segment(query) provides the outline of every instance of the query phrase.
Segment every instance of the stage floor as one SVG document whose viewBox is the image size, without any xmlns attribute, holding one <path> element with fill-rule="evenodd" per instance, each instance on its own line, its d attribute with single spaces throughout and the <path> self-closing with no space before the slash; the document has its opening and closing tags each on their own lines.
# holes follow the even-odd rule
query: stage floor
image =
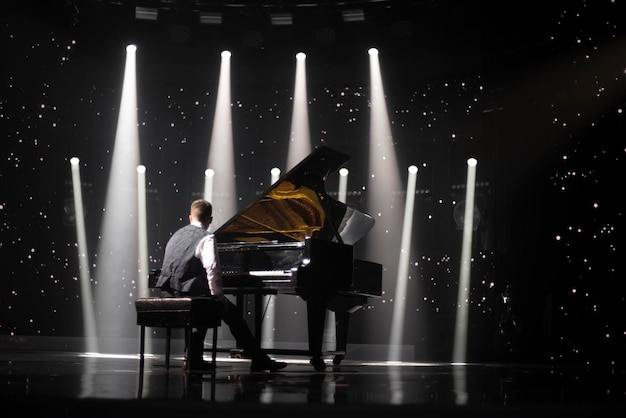
<svg viewBox="0 0 626 418">
<path fill-rule="evenodd" d="M 223 413 L 232 416 L 267 416 L 281 414 L 320 414 L 338 416 L 359 413 L 392 414 L 396 416 L 528 416 L 533 413 L 561 413 L 590 416 L 626 416 L 626 374 L 624 370 L 550 365 L 418 363 L 371 363 L 346 360 L 338 367 L 329 366 L 325 372 L 315 372 L 305 358 L 274 356 L 289 363 L 285 369 L 275 373 L 249 371 L 249 360 L 232 358 L 226 353 L 219 354 L 217 371 L 191 379 L 182 372 L 182 357 L 172 355 L 168 371 L 163 355 L 147 356 L 143 372 L 137 355 L 100 355 L 78 352 L 23 350 L 0 350 L 1 401 L 8 411 L 40 413 L 47 417 L 117 416 L 122 417 L 208 416 L 212 413 Z"/>
</svg>

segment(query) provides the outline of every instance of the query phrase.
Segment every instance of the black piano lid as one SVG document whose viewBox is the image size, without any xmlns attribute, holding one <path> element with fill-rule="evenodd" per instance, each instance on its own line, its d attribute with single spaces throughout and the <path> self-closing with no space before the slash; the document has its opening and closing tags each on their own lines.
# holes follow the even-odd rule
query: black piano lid
<svg viewBox="0 0 626 418">
<path fill-rule="evenodd" d="M 260 242 L 275 241 L 279 242 L 302 241 L 307 237 L 352 244 L 366 234 L 374 226 L 374 218 L 334 199 L 327 194 L 325 187 L 325 179 L 349 160 L 350 156 L 322 145 L 282 176 L 256 199 L 218 228 L 214 233 L 219 243 L 240 242 Z"/>
</svg>

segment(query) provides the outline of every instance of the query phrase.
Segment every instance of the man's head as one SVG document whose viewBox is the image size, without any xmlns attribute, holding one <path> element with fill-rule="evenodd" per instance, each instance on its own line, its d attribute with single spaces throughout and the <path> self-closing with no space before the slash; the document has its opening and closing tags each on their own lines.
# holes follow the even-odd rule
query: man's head
<svg viewBox="0 0 626 418">
<path fill-rule="evenodd" d="M 199 199 L 192 202 L 190 209 L 190 213 L 189 218 L 190 222 L 193 221 L 197 221 L 201 223 L 207 230 L 212 220 L 212 204 L 206 200 L 202 199 Z"/>
</svg>

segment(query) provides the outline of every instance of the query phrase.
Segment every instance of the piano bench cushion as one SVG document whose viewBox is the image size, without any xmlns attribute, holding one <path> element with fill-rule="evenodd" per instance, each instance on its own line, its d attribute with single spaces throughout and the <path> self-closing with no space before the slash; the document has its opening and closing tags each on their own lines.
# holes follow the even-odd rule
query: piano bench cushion
<svg viewBox="0 0 626 418">
<path fill-rule="evenodd" d="M 220 326 L 222 315 L 223 303 L 212 297 L 176 297 L 170 298 L 152 297 L 136 299 L 135 304 L 137 315 L 137 325 L 153 327 L 169 327 L 173 328 L 180 327 L 205 327 L 210 328 Z"/>
</svg>

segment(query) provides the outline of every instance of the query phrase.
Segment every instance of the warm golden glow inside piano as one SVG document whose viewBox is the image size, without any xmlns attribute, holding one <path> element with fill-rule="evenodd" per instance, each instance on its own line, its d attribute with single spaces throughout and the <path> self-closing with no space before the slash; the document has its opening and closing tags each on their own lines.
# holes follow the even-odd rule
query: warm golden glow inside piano
<svg viewBox="0 0 626 418">
<path fill-rule="evenodd" d="M 306 301 L 309 345 L 308 354 L 316 371 L 326 368 L 322 356 L 323 337 L 326 309 L 335 312 L 337 341 L 336 353 L 333 359 L 335 365 L 340 364 L 345 353 L 350 314 L 366 304 L 369 297 L 381 297 L 382 268 L 380 264 L 355 258 L 353 245 L 373 227 L 374 219 L 369 215 L 352 208 L 328 195 L 325 186 L 326 178 L 350 160 L 348 155 L 326 147 L 320 147 L 285 174 L 268 189 L 215 231 L 220 261 L 222 266 L 225 292 L 229 294 L 244 295 L 290 294 L 299 296 Z M 258 339 L 261 328 L 258 322 L 255 327 Z M 260 298 L 255 305 L 261 307 Z M 261 315 L 255 317 L 260 321 Z"/>
</svg>

